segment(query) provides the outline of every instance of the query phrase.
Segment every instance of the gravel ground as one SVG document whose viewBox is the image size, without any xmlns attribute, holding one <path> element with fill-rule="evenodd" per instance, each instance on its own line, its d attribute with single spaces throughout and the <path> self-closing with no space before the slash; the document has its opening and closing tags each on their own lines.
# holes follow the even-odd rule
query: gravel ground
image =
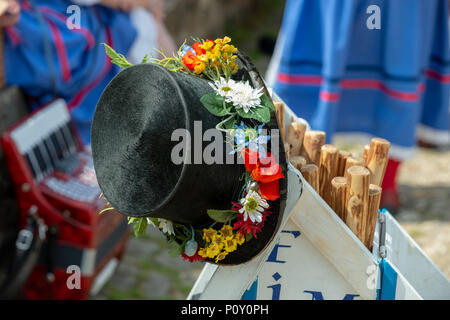
<svg viewBox="0 0 450 320">
<path fill-rule="evenodd" d="M 400 199 L 402 206 L 397 218 L 400 223 L 422 248 L 425 252 L 449 279 L 450 277 L 450 151 L 436 152 L 420 149 L 416 157 L 404 163 L 400 168 L 399 176 L 400 190 Z"/>
<path fill-rule="evenodd" d="M 450 150 L 438 152 L 420 149 L 415 157 L 403 163 L 400 169 L 398 180 L 400 188 L 400 198 L 402 207 L 397 216 L 397 220 L 417 242 L 436 265 L 450 278 Z M 203 264 L 186 262 L 178 257 L 170 257 L 170 249 L 159 231 L 149 228 L 146 235 L 137 239 L 132 236 L 125 254 L 114 275 L 98 295 L 91 298 L 96 299 L 185 299 L 201 270 Z M 361 150 L 360 146 L 353 146 L 349 149 Z"/>
</svg>

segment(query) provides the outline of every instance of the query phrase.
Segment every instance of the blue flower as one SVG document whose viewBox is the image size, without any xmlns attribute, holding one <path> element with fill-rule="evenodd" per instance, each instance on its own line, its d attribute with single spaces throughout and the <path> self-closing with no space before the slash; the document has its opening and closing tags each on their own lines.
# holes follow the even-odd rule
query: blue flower
<svg viewBox="0 0 450 320">
<path fill-rule="evenodd" d="M 231 154 L 233 154 L 242 150 L 245 148 L 249 148 L 250 150 L 259 152 L 262 157 L 265 157 L 266 151 L 263 145 L 267 145 L 268 141 L 270 140 L 270 136 L 261 134 L 264 126 L 264 123 L 260 125 L 256 128 L 251 128 L 246 125 L 241 121 L 241 125 L 235 125 L 235 147 Z"/>
<path fill-rule="evenodd" d="M 195 50 L 190 46 L 185 44 L 181 47 L 180 54 L 182 56 L 183 56 L 189 51 L 191 51 L 195 56 L 196 54 Z"/>
</svg>

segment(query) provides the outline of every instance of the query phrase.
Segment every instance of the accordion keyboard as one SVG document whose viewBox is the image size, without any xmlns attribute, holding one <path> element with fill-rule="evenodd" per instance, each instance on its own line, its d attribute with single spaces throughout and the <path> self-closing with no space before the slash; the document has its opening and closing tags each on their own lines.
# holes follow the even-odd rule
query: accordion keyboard
<svg viewBox="0 0 450 320">
<path fill-rule="evenodd" d="M 63 99 L 59 99 L 34 114 L 11 132 L 11 136 L 20 153 L 26 160 L 35 182 L 44 186 L 56 193 L 77 201 L 92 202 L 98 197 L 100 190 L 96 182 L 91 155 L 79 151 L 77 140 L 72 124 L 70 114 Z"/>
</svg>

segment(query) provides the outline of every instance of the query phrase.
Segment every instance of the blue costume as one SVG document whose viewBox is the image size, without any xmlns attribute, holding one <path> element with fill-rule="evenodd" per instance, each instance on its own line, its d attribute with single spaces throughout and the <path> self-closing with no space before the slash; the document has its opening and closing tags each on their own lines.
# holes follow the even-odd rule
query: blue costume
<svg viewBox="0 0 450 320">
<path fill-rule="evenodd" d="M 326 131 L 328 143 L 335 133 L 359 133 L 386 138 L 392 143 L 391 156 L 400 160 L 409 157 L 415 146 L 417 133 L 430 142 L 445 144 L 449 142 L 449 132 L 450 58 L 446 0 L 287 0 L 282 26 L 276 48 L 280 52 L 274 90 L 293 110 L 297 115 L 307 120 L 313 129 Z M 376 17 L 380 28 L 373 27 Z M 376 5 L 380 11 L 374 12 L 372 5 Z"/>
<path fill-rule="evenodd" d="M 38 107 L 55 98 L 60 97 L 66 100 L 71 113 L 82 139 L 85 144 L 90 144 L 90 125 L 97 101 L 104 88 L 114 76 L 119 72 L 119 68 L 111 63 L 105 53 L 104 46 L 100 43 L 107 43 L 121 53 L 126 55 L 136 36 L 136 32 L 127 14 L 109 9 L 100 5 L 80 7 L 81 29 L 69 29 L 66 23 L 71 14 L 65 11 L 74 3 L 64 0 L 49 0 L 47 1 L 21 1 L 21 15 L 18 23 L 12 27 L 5 28 L 4 52 L 5 72 L 7 84 L 20 86 L 32 100 L 32 107 Z"/>
</svg>

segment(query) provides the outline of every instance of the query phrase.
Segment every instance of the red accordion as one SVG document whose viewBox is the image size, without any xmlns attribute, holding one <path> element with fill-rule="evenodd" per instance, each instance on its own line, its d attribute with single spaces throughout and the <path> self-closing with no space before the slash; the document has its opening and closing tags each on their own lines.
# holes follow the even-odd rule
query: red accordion
<svg viewBox="0 0 450 320">
<path fill-rule="evenodd" d="M 28 299 L 86 299 L 91 291 L 97 291 L 111 274 L 121 257 L 126 245 L 129 234 L 125 217 L 112 210 L 99 216 L 99 213 L 106 205 L 96 180 L 90 151 L 83 146 L 75 129 L 65 102 L 59 99 L 35 111 L 26 118 L 5 132 L 2 137 L 2 145 L 10 175 L 13 182 L 20 210 L 20 229 L 25 227 L 29 214 L 37 215 L 47 226 L 46 239 L 40 251 L 38 261 L 21 291 L 21 297 Z M 75 286 L 71 283 L 79 270 L 78 286 L 75 278 Z"/>
</svg>

